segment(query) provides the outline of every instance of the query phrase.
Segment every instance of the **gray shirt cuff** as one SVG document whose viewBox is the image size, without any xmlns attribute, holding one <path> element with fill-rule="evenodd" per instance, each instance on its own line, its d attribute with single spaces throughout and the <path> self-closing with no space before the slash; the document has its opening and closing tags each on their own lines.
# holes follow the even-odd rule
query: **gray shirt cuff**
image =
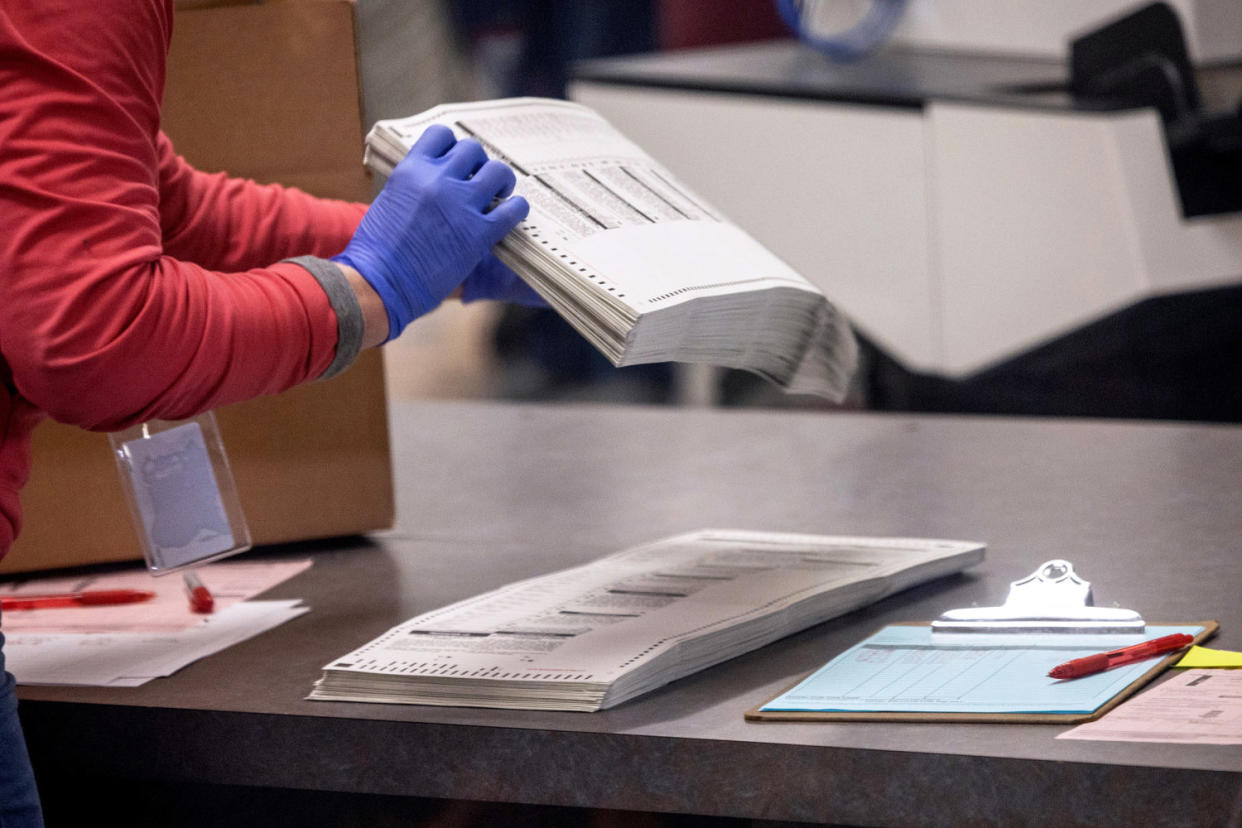
<svg viewBox="0 0 1242 828">
<path fill-rule="evenodd" d="M 338 340 L 335 357 L 319 379 L 328 379 L 342 372 L 354 362 L 360 352 L 364 333 L 364 322 L 361 308 L 356 295 L 342 270 L 331 261 L 311 256 L 302 256 L 286 260 L 304 268 L 314 277 L 323 289 L 336 315 L 338 323 Z"/>
</svg>

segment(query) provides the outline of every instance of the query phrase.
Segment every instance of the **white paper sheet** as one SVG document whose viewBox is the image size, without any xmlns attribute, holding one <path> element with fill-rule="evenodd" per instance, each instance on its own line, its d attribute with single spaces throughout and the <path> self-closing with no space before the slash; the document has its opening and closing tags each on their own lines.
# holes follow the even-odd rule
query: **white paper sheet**
<svg viewBox="0 0 1242 828">
<path fill-rule="evenodd" d="M 271 629 L 309 611 L 296 600 L 242 602 L 207 617 L 201 625 L 175 632 L 153 633 L 45 633 L 31 632 L 7 633 L 4 648 L 7 668 L 22 685 L 135 686 L 154 678 L 169 675 L 190 663 Z"/>
</svg>

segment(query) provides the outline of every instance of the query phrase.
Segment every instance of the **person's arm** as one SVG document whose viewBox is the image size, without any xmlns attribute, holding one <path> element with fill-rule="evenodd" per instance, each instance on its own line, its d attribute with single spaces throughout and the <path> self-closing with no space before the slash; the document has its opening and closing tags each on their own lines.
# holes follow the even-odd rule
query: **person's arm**
<svg viewBox="0 0 1242 828">
<path fill-rule="evenodd" d="M 215 270 L 247 269 L 298 256 L 329 257 L 342 251 L 353 235 L 368 205 L 312 196 L 299 189 L 276 184 L 262 185 L 250 180 L 196 170 L 176 153 L 169 138 L 162 131 L 158 138 L 161 233 L 165 254 Z M 381 299 L 355 269 L 338 264 L 359 303 L 364 327 L 361 348 L 376 347 L 387 339 L 388 321 Z"/>
<path fill-rule="evenodd" d="M 219 173 L 206 173 L 195 169 L 176 153 L 170 140 L 161 132 L 158 137 L 160 222 L 165 254 L 215 270 L 235 271 L 259 267 L 284 259 L 304 255 L 327 257 L 342 252 L 368 207 L 363 204 L 318 198 L 294 188 L 274 184 L 264 185 Z"/>
<path fill-rule="evenodd" d="M 359 303 L 364 329 L 360 348 L 366 349 L 379 346 L 389 339 L 389 324 L 387 311 L 379 295 L 357 270 L 345 264 L 337 263 L 337 267 L 343 271 L 348 283 Z"/>
<path fill-rule="evenodd" d="M 273 261 L 299 256 L 332 257 L 342 253 L 357 230 L 368 205 L 315 197 L 295 188 L 260 184 L 249 180 L 198 171 L 176 154 L 170 140 L 162 132 L 159 137 L 161 226 L 165 254 L 213 269 L 229 270 L 259 267 Z M 546 303 L 494 256 L 488 255 L 478 264 L 459 290 L 450 295 L 467 302 L 486 298 L 543 307 Z M 371 347 L 387 340 L 389 325 L 381 300 L 372 287 L 356 270 L 338 262 L 358 298 L 366 324 L 362 347 Z"/>
<path fill-rule="evenodd" d="M 465 283 L 473 298 L 511 297 L 519 279 L 493 259 L 490 250 L 525 216 L 530 206 L 512 193 L 515 174 L 501 162 L 489 160 L 478 141 L 457 141 L 447 127 L 430 127 L 394 172 L 341 253 L 330 260 L 313 256 L 237 272 L 217 272 L 171 257 L 163 248 L 160 200 L 159 103 L 172 14 L 171 2 L 48 2 L 0 7 L 0 147 L 0 301 L 0 347 L 19 393 L 58 420 L 92 429 L 114 430 L 152 418 L 176 419 L 336 373 L 350 364 L 363 344 L 394 337 L 413 319 L 428 312 Z"/>
<path fill-rule="evenodd" d="M 338 314 L 349 311 L 349 302 L 334 307 L 324 286 L 304 267 L 289 262 L 225 275 L 176 259 L 163 250 L 159 191 L 159 105 L 171 19 L 171 2 L 7 3 L 0 11 L 0 39 L 6 54 L 0 72 L 0 225 L 0 343 L 19 393 L 58 419 L 90 428 L 115 429 L 153 417 L 178 418 L 258 395 L 274 393 L 318 376 L 338 362 Z M 343 271 L 335 274 L 348 289 L 354 315 L 362 311 Z"/>
</svg>

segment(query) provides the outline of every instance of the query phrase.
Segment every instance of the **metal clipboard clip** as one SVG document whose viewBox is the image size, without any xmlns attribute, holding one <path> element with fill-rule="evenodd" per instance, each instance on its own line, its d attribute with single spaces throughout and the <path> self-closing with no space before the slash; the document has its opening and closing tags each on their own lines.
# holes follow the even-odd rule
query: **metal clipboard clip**
<svg viewBox="0 0 1242 828">
<path fill-rule="evenodd" d="M 1030 575 L 1012 582 L 1005 603 L 995 607 L 977 607 L 949 610 L 931 623 L 933 633 L 1142 633 L 1145 629 L 1145 621 L 1136 611 L 1117 608 L 1094 607 L 1090 583 L 1080 578 L 1067 560 L 1055 559 L 1044 563 Z"/>
</svg>

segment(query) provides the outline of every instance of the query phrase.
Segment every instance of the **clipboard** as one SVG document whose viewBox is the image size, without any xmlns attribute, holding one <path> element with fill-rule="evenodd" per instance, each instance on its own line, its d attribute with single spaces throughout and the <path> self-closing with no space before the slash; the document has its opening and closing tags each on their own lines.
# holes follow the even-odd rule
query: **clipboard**
<svg viewBox="0 0 1242 828">
<path fill-rule="evenodd" d="M 1046 672 L 1067 659 L 1119 648 L 1118 636 L 1151 638 L 1170 633 L 1192 633 L 1195 645 L 1213 636 L 1219 627 L 1215 621 L 1149 626 L 1134 610 L 1094 606 L 1092 584 L 1079 576 L 1067 559 L 1053 559 L 1011 583 L 1004 605 L 948 610 L 930 624 L 909 623 L 886 626 L 789 688 L 744 714 L 748 721 L 919 721 L 1071 724 L 1099 718 L 1148 683 L 1178 657 L 1174 652 L 1144 670 L 1137 662 L 1065 683 L 1049 683 Z M 1051 660 L 1049 650 L 1064 650 L 1067 657 Z M 763 709 L 784 699 L 783 709 Z M 794 690 L 803 698 L 783 699 Z"/>
<path fill-rule="evenodd" d="M 763 711 L 764 707 L 805 681 L 804 677 L 745 713 L 745 720 L 753 722 L 771 722 L 794 721 L 808 722 L 841 721 L 916 722 L 1009 723 L 1075 724 L 1094 720 L 1102 716 L 1150 682 L 1179 658 L 1183 652 L 1177 651 L 1161 659 L 1113 695 L 1104 703 L 1090 712 L 1049 713 L 944 712 L 827 711 Z M 1156 626 L 1203 627 L 1194 637 L 1193 645 L 1198 645 L 1210 638 L 1217 632 L 1219 625 L 1215 620 L 1153 625 Z M 888 626 L 901 627 L 930 627 L 929 623 L 908 622 Z"/>
</svg>

